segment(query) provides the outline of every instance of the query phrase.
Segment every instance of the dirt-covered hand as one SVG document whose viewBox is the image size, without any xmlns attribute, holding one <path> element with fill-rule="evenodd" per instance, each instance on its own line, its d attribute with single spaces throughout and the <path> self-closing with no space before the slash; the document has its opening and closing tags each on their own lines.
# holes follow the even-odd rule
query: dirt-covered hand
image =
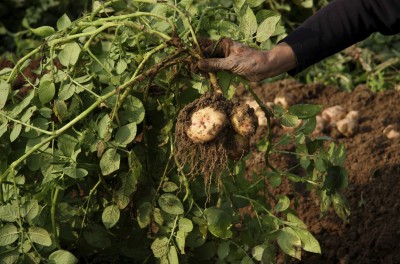
<svg viewBox="0 0 400 264">
<path fill-rule="evenodd" d="M 251 48 L 228 38 L 224 38 L 218 42 L 208 41 L 203 40 L 201 43 L 201 47 L 205 56 L 209 58 L 198 61 L 199 70 L 212 72 L 226 70 L 243 77 L 250 81 L 260 81 L 267 78 L 275 76 L 292 69 L 296 66 L 296 61 L 295 56 L 291 48 L 286 43 L 281 43 L 269 51 L 263 51 Z"/>
</svg>

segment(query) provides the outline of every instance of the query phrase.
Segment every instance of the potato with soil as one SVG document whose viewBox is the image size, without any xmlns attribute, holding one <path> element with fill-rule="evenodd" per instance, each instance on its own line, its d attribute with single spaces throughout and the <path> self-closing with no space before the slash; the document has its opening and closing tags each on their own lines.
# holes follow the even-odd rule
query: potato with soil
<svg viewBox="0 0 400 264">
<path fill-rule="evenodd" d="M 248 138 L 255 134 L 258 124 L 258 119 L 253 108 L 250 108 L 247 104 L 243 104 L 237 103 L 233 108 L 230 118 L 231 125 L 234 131 L 238 134 L 244 137 Z"/>
<path fill-rule="evenodd" d="M 227 124 L 227 116 L 224 112 L 217 110 L 210 106 L 206 107 L 198 110 L 192 114 L 191 119 L 191 123 L 189 127 L 186 132 L 188 137 L 195 143 L 201 143 L 208 142 L 214 140 Z"/>
<path fill-rule="evenodd" d="M 227 152 L 228 157 L 232 160 L 239 160 L 249 153 L 250 149 L 250 139 L 249 137 L 245 137 L 235 133 L 232 133 L 228 136 L 230 136 L 230 143 L 228 147 Z"/>
</svg>

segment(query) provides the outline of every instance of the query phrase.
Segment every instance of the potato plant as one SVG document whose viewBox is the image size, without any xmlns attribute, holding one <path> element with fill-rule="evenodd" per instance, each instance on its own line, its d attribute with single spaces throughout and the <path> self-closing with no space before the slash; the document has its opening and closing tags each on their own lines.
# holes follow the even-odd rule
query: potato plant
<svg viewBox="0 0 400 264">
<path fill-rule="evenodd" d="M 201 37 L 217 41 L 222 37 L 229 37 L 257 48 L 264 48 L 280 39 L 285 34 L 278 13 L 262 9 L 262 1 L 169 1 L 133 0 L 123 1 L 94 2 L 93 11 L 72 22 L 65 14 L 58 20 L 56 28 L 45 26 L 30 29 L 26 37 L 38 36 L 42 40 L 40 45 L 15 62 L 15 66 L 0 71 L 0 237 L 0 258 L 2 263 L 211 263 L 274 263 L 276 254 L 281 250 L 287 255 L 300 259 L 302 250 L 317 253 L 321 250 L 319 244 L 296 214 L 294 208 L 296 197 L 284 195 L 274 196 L 271 192 L 286 178 L 295 184 L 302 184 L 317 192 L 322 213 L 332 206 L 342 219 L 346 220 L 348 209 L 340 190 L 347 186 L 347 174 L 343 167 L 345 153 L 343 146 L 332 143 L 329 138 L 311 138 L 321 105 L 294 105 L 285 110 L 281 107 L 268 108 L 252 93 L 269 120 L 267 135 L 255 145 L 265 155 L 266 167 L 260 174 L 253 174 L 250 181 L 246 169 L 246 153 L 232 158 L 215 148 L 214 157 L 224 156 L 206 180 L 201 171 L 192 168 L 201 164 L 203 156 L 180 160 L 177 155 L 176 124 L 180 111 L 206 94 L 220 94 L 228 103 L 232 99 L 238 78 L 224 72 L 216 75 L 198 72 L 195 65 L 202 58 Z M 281 171 L 268 162 L 272 154 L 295 155 L 304 171 L 302 175 L 293 174 L 292 169 Z M 271 132 L 272 118 L 294 130 L 276 138 Z M 229 133 L 220 135 L 239 148 L 245 149 L 248 142 L 237 136 L 228 137 Z M 37 78 L 29 78 L 22 73 L 36 59 L 41 63 L 35 71 Z M 199 140 L 192 145 L 208 152 L 210 142 Z M 18 75 L 25 79 L 24 86 L 16 90 L 14 85 Z M 232 130 L 228 115 L 220 124 Z M 244 127 L 236 130 L 248 136 L 248 121 Z M 287 151 L 287 145 L 293 145 L 294 151 Z M 250 120 L 246 114 L 241 119 Z"/>
</svg>

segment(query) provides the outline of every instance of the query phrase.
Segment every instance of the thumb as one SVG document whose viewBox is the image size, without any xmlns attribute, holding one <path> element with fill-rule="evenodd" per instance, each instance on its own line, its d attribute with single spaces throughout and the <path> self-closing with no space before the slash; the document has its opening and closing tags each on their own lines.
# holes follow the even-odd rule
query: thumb
<svg viewBox="0 0 400 264">
<path fill-rule="evenodd" d="M 233 60 L 226 58 L 212 58 L 210 59 L 204 59 L 199 61 L 198 64 L 198 68 L 203 71 L 207 72 L 211 72 L 227 70 L 232 70 L 235 64 Z"/>
</svg>

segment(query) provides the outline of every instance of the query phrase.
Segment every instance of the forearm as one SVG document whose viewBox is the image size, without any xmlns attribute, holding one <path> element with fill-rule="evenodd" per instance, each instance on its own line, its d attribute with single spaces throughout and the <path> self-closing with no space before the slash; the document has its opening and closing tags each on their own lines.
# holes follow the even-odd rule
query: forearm
<svg viewBox="0 0 400 264">
<path fill-rule="evenodd" d="M 394 34 L 400 32 L 400 0 L 337 0 L 332 2 L 308 19 L 300 26 L 281 41 L 288 44 L 294 52 L 297 60 L 297 67 L 288 73 L 295 74 L 303 70 L 313 64 L 344 49 L 349 46 L 368 37 L 372 32 L 380 32 L 384 34 Z"/>
</svg>

